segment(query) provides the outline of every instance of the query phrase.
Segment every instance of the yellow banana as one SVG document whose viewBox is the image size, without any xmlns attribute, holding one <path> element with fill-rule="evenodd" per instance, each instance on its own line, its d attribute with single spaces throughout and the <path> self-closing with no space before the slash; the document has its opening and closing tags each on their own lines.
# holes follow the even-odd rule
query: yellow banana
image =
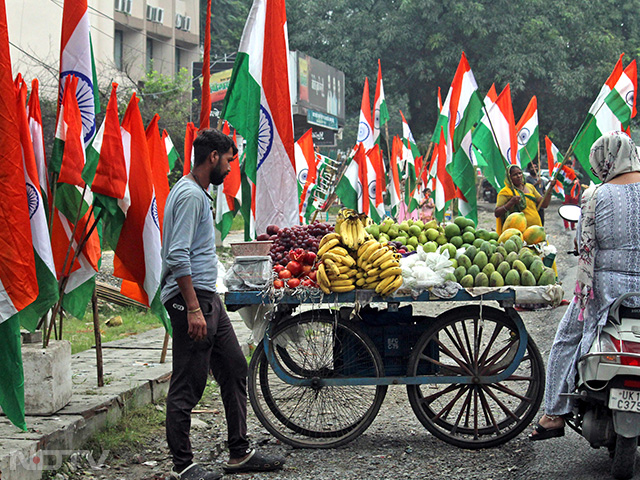
<svg viewBox="0 0 640 480">
<path fill-rule="evenodd" d="M 337 239 L 339 241 L 341 240 L 341 236 L 337 233 L 329 233 L 322 237 L 322 238 L 319 244 L 319 248 L 323 247 L 325 244 L 331 240 Z"/>
<path fill-rule="evenodd" d="M 348 280 L 352 277 L 350 277 L 346 274 L 342 274 L 336 275 L 332 274 L 328 274 L 328 277 L 331 283 L 331 285 L 335 285 L 335 281 L 342 280 Z"/>
<path fill-rule="evenodd" d="M 396 277 L 391 276 L 393 277 L 388 277 L 380 281 L 376 288 L 376 293 L 380 293 L 385 290 L 387 286 L 391 284 L 396 278 Z"/>
<path fill-rule="evenodd" d="M 379 268 L 372 268 L 366 272 L 366 276 L 369 277 L 373 277 L 378 275 L 383 271 Z"/>
<path fill-rule="evenodd" d="M 329 259 L 339 265 L 346 265 L 352 268 L 356 264 L 355 260 L 349 255 L 343 256 L 334 254 L 330 252 L 328 252 L 323 255 L 322 260 Z"/>
<path fill-rule="evenodd" d="M 330 248 L 327 253 L 332 253 L 338 255 L 345 256 L 349 254 L 347 250 L 343 248 L 338 246 L 333 246 L 335 247 Z"/>
<path fill-rule="evenodd" d="M 356 282 L 356 286 L 361 287 L 365 286 L 366 284 L 366 282 L 364 278 L 359 278 Z"/>
<path fill-rule="evenodd" d="M 340 240 L 336 238 L 334 238 L 324 243 L 325 244 L 321 247 L 320 247 L 317 253 L 317 256 L 321 257 L 328 251 L 332 248 L 335 247 L 340 244 Z M 326 238 L 326 235 L 325 237 L 322 238 Z"/>
<path fill-rule="evenodd" d="M 366 261 L 370 264 L 372 264 L 379 258 L 383 255 L 390 251 L 388 247 L 384 246 L 379 248 L 379 249 L 375 251 L 368 257 Z"/>
<path fill-rule="evenodd" d="M 324 256 L 323 257 L 323 261 L 325 265 L 325 270 L 329 269 L 327 272 L 327 276 L 329 272 L 336 276 L 340 275 L 340 272 L 338 267 L 334 261 L 330 258 L 329 257 L 328 259 L 326 255 Z"/>
<path fill-rule="evenodd" d="M 380 280 L 379 276 L 375 275 L 377 276 L 366 277 L 366 279 L 365 279 L 367 284 L 370 284 L 378 282 Z"/>
<path fill-rule="evenodd" d="M 351 268 L 346 265 L 338 265 L 338 266 L 340 273 L 341 274 L 345 274 L 352 270 Z"/>
<path fill-rule="evenodd" d="M 330 282 L 326 273 L 325 266 L 321 262 L 318 266 L 317 272 L 317 276 L 318 282 L 321 286 L 324 286 L 328 288 L 330 286 Z"/>
<path fill-rule="evenodd" d="M 332 293 L 330 289 L 326 286 L 320 282 L 319 281 L 319 285 L 322 291 L 326 294 L 330 294 Z"/>
<path fill-rule="evenodd" d="M 373 253 L 382 247 L 380 243 L 376 241 L 373 242 L 363 253 L 361 256 L 363 260 L 364 261 L 368 261 L 368 260 Z"/>
<path fill-rule="evenodd" d="M 378 267 L 384 263 L 389 260 L 394 260 L 393 253 L 391 250 L 386 251 L 382 256 L 377 257 L 377 259 L 371 264 L 375 267 Z"/>
<path fill-rule="evenodd" d="M 366 289 L 375 290 L 379 284 L 381 282 L 375 282 L 373 283 L 369 283 L 366 285 Z"/>
<path fill-rule="evenodd" d="M 364 278 L 365 273 L 361 271 L 357 271 L 356 278 L 359 279 Z"/>
<path fill-rule="evenodd" d="M 359 258 L 363 256 L 364 253 L 369 247 L 378 243 L 375 239 L 369 239 L 361 245 L 358 249 L 357 255 Z"/>
<path fill-rule="evenodd" d="M 390 276 L 397 276 L 402 274 L 402 268 L 398 266 L 399 267 L 395 267 L 384 269 L 383 269 L 379 276 L 381 277 L 379 278 L 386 278 Z"/>
<path fill-rule="evenodd" d="M 355 285 L 352 284 L 348 286 L 343 286 L 333 287 L 332 285 L 332 291 L 335 292 L 340 293 L 347 292 L 351 291 L 355 289 Z"/>
<path fill-rule="evenodd" d="M 335 287 L 341 287 L 354 285 L 353 281 L 346 279 L 348 280 L 336 280 L 331 283 L 331 289 L 335 291 Z"/>
<path fill-rule="evenodd" d="M 401 276 L 398 276 L 392 283 L 387 286 L 387 288 L 382 291 L 381 294 L 383 296 L 389 295 L 401 287 L 403 280 Z"/>
<path fill-rule="evenodd" d="M 399 267 L 399 262 L 394 258 L 392 258 L 382 263 L 379 267 L 382 270 L 387 270 L 387 269 Z"/>
<path fill-rule="evenodd" d="M 341 227 L 342 228 L 341 233 L 342 231 L 342 242 L 347 248 L 351 248 L 353 243 L 353 235 L 352 230 L 350 224 L 350 222 L 346 221 L 344 221 Z"/>
</svg>

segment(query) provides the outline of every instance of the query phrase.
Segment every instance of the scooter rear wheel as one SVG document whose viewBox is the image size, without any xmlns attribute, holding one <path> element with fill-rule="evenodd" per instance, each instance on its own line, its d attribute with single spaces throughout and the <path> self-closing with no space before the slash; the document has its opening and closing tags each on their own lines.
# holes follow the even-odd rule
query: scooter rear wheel
<svg viewBox="0 0 640 480">
<path fill-rule="evenodd" d="M 620 435 L 617 435 L 611 470 L 611 474 L 615 479 L 624 480 L 632 478 L 634 475 L 638 442 L 638 437 L 627 438 Z"/>
</svg>

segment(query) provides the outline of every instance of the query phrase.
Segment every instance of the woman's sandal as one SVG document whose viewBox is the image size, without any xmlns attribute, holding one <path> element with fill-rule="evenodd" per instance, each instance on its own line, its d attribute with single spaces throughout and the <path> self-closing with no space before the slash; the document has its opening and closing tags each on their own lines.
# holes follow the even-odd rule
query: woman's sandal
<svg viewBox="0 0 640 480">
<path fill-rule="evenodd" d="M 548 428 L 543 427 L 538 421 L 534 427 L 535 434 L 531 433 L 528 437 L 530 441 L 536 441 L 548 439 L 552 438 L 556 438 L 564 436 L 564 427 Z"/>
<path fill-rule="evenodd" d="M 235 464 L 225 463 L 223 466 L 223 470 L 227 473 L 264 472 L 277 470 L 282 468 L 284 464 L 284 460 L 279 457 L 271 457 L 259 453 L 254 449 L 242 462 Z"/>
</svg>

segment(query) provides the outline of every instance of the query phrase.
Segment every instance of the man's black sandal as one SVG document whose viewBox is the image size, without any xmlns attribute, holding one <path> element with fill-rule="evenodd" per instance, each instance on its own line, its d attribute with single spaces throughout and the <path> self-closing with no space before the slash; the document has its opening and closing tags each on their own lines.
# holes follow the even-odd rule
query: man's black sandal
<svg viewBox="0 0 640 480">
<path fill-rule="evenodd" d="M 535 434 L 531 434 L 527 437 L 532 441 L 536 441 L 548 439 L 552 438 L 556 438 L 564 436 L 565 431 L 564 427 L 560 427 L 552 428 L 548 429 L 544 427 L 538 422 L 534 427 Z"/>
<path fill-rule="evenodd" d="M 278 470 L 282 468 L 284 464 L 284 460 L 280 457 L 268 456 L 258 453 L 254 448 L 242 462 L 235 464 L 224 463 L 223 470 L 227 473 L 263 472 Z"/>
</svg>

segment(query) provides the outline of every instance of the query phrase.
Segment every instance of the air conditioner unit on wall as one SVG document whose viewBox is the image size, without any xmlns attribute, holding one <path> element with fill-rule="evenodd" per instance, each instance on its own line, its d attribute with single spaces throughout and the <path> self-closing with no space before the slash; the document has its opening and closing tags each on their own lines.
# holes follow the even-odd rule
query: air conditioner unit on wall
<svg viewBox="0 0 640 480">
<path fill-rule="evenodd" d="M 124 10 L 123 8 L 124 13 L 129 14 L 130 16 L 132 9 L 132 0 L 122 0 L 124 4 Z"/>
<path fill-rule="evenodd" d="M 159 23 L 163 23 L 164 17 L 164 9 L 162 8 L 157 8 L 157 14 L 156 19 L 155 21 Z"/>
<path fill-rule="evenodd" d="M 184 20 L 185 18 L 180 14 L 176 14 L 175 21 L 175 28 L 180 30 L 181 29 L 183 28 Z"/>
<path fill-rule="evenodd" d="M 154 21 L 156 14 L 157 16 L 157 11 L 156 7 L 152 7 L 151 5 L 147 5 L 146 10 L 146 16 L 147 20 L 152 21 Z"/>
<path fill-rule="evenodd" d="M 191 21 L 191 17 L 187 16 L 185 19 L 183 30 L 188 31 L 190 31 Z"/>
</svg>

